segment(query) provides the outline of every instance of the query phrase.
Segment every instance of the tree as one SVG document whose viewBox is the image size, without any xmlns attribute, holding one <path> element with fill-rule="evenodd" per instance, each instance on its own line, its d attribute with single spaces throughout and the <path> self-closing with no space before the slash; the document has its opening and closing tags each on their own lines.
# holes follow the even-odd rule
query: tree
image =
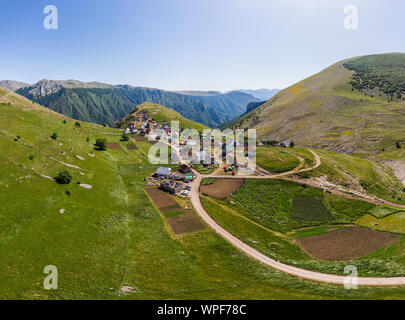
<svg viewBox="0 0 405 320">
<path fill-rule="evenodd" d="M 66 124 L 67 123 L 66 120 L 63 120 L 63 124 Z"/>
<path fill-rule="evenodd" d="M 57 183 L 62 184 L 70 184 L 72 181 L 72 175 L 67 171 L 61 171 L 55 179 Z"/>
<path fill-rule="evenodd" d="M 294 148 L 294 146 L 295 146 L 293 141 L 291 141 L 289 146 L 290 148 Z"/>
<path fill-rule="evenodd" d="M 57 133 L 53 133 L 51 136 L 52 139 L 57 140 L 58 137 Z"/>
<path fill-rule="evenodd" d="M 401 149 L 401 146 L 399 141 L 396 142 L 396 147 L 397 149 Z"/>
<path fill-rule="evenodd" d="M 129 141 L 130 139 L 130 135 L 126 133 L 123 133 L 122 137 L 123 141 Z"/>
<path fill-rule="evenodd" d="M 99 138 L 98 140 L 97 138 L 95 145 L 97 148 L 97 149 L 101 151 L 105 151 L 107 148 L 107 141 L 108 140 Z"/>
<path fill-rule="evenodd" d="M 80 122 L 76 122 L 75 125 L 78 129 L 79 128 L 81 127 L 81 123 Z"/>
</svg>

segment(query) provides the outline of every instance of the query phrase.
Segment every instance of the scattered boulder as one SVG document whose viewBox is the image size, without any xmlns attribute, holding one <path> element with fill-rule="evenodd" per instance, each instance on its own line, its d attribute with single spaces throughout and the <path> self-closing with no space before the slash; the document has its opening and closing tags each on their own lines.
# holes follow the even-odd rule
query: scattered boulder
<svg viewBox="0 0 405 320">
<path fill-rule="evenodd" d="M 67 211 L 64 209 L 60 209 L 59 212 L 61 214 L 63 214 Z"/>
<path fill-rule="evenodd" d="M 93 187 L 91 185 L 85 184 L 80 184 L 79 186 L 86 189 L 92 189 Z"/>
<path fill-rule="evenodd" d="M 130 286 L 124 286 L 119 290 L 123 293 L 129 293 L 134 291 L 134 288 Z"/>
</svg>

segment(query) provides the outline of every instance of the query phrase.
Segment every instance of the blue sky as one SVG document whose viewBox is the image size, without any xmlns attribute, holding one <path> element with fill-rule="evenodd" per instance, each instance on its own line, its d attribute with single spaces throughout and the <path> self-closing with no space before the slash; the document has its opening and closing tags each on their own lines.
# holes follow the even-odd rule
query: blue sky
<svg viewBox="0 0 405 320">
<path fill-rule="evenodd" d="M 51 79 L 73 79 L 159 88 L 170 90 L 229 90 L 241 88 L 284 88 L 309 76 L 342 59 L 367 54 L 389 52 L 405 52 L 404 30 L 405 26 L 403 15 L 405 3 L 401 0 L 182 0 L 0 0 L 0 28 L 1 32 L 0 69 L 0 78 L 24 81 L 32 83 L 44 78 Z M 55 30 L 46 30 L 43 26 L 44 15 L 43 10 L 46 5 L 54 5 L 58 8 L 59 28 Z M 346 30 L 343 25 L 345 15 L 343 11 L 346 5 L 356 5 L 359 16 L 359 30 Z"/>
</svg>

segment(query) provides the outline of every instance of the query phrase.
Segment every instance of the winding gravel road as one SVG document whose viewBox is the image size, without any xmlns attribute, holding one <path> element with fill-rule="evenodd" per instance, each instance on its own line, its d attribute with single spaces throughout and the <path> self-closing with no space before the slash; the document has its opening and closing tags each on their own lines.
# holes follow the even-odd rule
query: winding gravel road
<svg viewBox="0 0 405 320">
<path fill-rule="evenodd" d="M 270 258 L 246 244 L 234 236 L 215 222 L 205 210 L 201 204 L 199 188 L 203 178 L 234 178 L 238 179 L 242 178 L 247 179 L 275 179 L 284 177 L 296 173 L 314 170 L 321 165 L 320 157 L 314 152 L 310 150 L 313 154 L 316 160 L 316 164 L 310 168 L 298 170 L 297 169 L 281 174 L 265 176 L 238 176 L 234 177 L 228 176 L 206 175 L 202 175 L 195 171 L 196 178 L 192 185 L 190 196 L 191 201 L 197 213 L 212 229 L 235 247 L 254 259 L 270 267 L 294 276 L 306 279 L 320 282 L 344 285 L 347 280 L 347 276 L 343 275 L 342 276 L 315 272 L 287 265 Z M 405 285 L 405 277 L 377 278 L 359 277 L 357 280 L 359 286 L 400 286 Z"/>
</svg>

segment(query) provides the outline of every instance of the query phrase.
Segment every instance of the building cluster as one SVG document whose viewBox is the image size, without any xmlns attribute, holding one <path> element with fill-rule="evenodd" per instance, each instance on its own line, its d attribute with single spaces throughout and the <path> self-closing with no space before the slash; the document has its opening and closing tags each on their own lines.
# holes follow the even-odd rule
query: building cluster
<svg viewBox="0 0 405 320">
<path fill-rule="evenodd" d="M 191 190 L 191 186 L 187 185 L 195 179 L 195 175 L 192 171 L 191 168 L 186 165 L 182 165 L 175 171 L 170 168 L 164 167 L 158 168 L 152 178 L 156 180 L 161 180 L 162 182 L 160 184 L 159 189 L 163 191 L 181 196 L 188 197 Z"/>
</svg>

